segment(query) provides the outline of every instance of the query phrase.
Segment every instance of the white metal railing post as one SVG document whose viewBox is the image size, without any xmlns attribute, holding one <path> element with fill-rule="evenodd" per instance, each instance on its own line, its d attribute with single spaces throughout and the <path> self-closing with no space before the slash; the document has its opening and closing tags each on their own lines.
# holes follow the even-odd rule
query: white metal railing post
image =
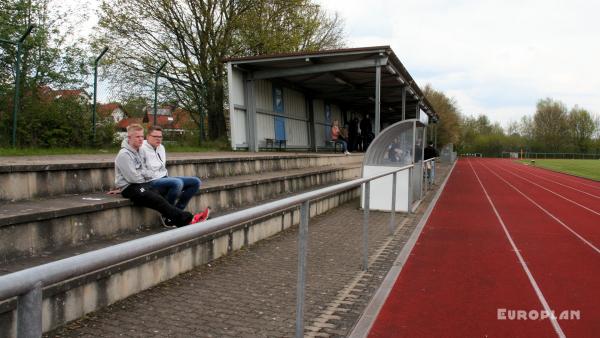
<svg viewBox="0 0 600 338">
<path fill-rule="evenodd" d="M 17 297 L 17 338 L 38 338 L 42 336 L 42 282 L 38 281 L 31 290 Z"/>
<path fill-rule="evenodd" d="M 429 191 L 430 187 L 430 183 L 431 177 L 433 170 L 433 161 L 432 159 L 429 163 L 429 169 L 427 175 L 427 191 Z"/>
<path fill-rule="evenodd" d="M 413 193 L 413 174 L 414 166 L 408 169 L 409 170 L 408 191 L 409 191 L 408 198 L 408 212 L 409 214 L 412 213 L 413 195 L 414 191 Z"/>
<path fill-rule="evenodd" d="M 365 185 L 365 200 L 363 224 L 363 271 L 368 271 L 368 225 L 369 219 L 370 197 L 370 180 L 363 184 Z"/>
<path fill-rule="evenodd" d="M 431 183 L 432 185 L 435 184 L 436 168 L 436 159 L 432 160 L 432 170 Z"/>
<path fill-rule="evenodd" d="M 425 162 L 421 162 L 421 166 L 420 189 L 420 193 L 419 200 L 422 200 L 423 198 L 424 180 L 425 180 L 424 176 L 426 171 L 426 164 Z"/>
<path fill-rule="evenodd" d="M 302 202 L 300 213 L 300 219 L 298 243 L 298 268 L 297 291 L 296 314 L 296 332 L 295 337 L 299 338 L 304 336 L 304 319 L 303 315 L 305 302 L 306 263 L 306 258 L 308 235 L 309 209 L 309 201 Z"/>
<path fill-rule="evenodd" d="M 399 172 L 394 172 L 393 175 L 392 194 L 391 203 L 392 203 L 391 207 L 390 224 L 389 228 L 390 234 L 391 235 L 393 235 L 394 231 L 395 223 L 396 200 L 396 194 L 397 174 Z"/>
</svg>

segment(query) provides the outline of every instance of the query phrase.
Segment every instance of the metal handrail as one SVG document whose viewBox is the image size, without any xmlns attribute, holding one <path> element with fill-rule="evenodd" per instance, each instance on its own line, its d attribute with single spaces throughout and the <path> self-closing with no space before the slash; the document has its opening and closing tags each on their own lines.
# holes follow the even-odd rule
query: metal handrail
<svg viewBox="0 0 600 338">
<path fill-rule="evenodd" d="M 205 221 L 201 224 L 187 226 L 85 253 L 5 275 L 0 277 L 0 302 L 18 296 L 18 333 L 20 326 L 30 330 L 38 326 L 41 331 L 41 288 L 104 268 L 192 240 L 207 234 L 223 230 L 236 225 L 297 205 L 301 205 L 301 227 L 308 227 L 308 205 L 310 201 L 360 186 L 364 184 L 368 195 L 370 181 L 389 175 L 394 175 L 394 183 L 398 172 L 411 169 L 415 166 L 410 164 L 384 173 L 343 183 L 275 201 Z M 368 223 L 368 202 L 365 206 L 365 228 Z M 29 323 L 30 319 L 39 317 L 39 323 Z M 392 202 L 392 220 L 395 212 L 395 203 Z M 22 318 L 28 325 L 19 325 Z M 296 323 L 302 327 L 299 332 L 303 332 L 303 323 Z M 23 336 L 37 336 L 37 332 L 32 335 L 23 334 Z M 369 254 L 366 249 L 362 255 Z M 25 309 L 21 310 L 21 303 Z M 369 200 L 369 195 L 364 198 Z M 396 201 L 393 195 L 392 201 Z"/>
</svg>

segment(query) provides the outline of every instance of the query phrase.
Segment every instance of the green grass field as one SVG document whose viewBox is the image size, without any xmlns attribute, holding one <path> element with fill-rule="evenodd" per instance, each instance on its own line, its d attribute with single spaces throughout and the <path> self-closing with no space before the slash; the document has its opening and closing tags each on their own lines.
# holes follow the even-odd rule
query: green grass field
<svg viewBox="0 0 600 338">
<path fill-rule="evenodd" d="M 600 181 L 600 160 L 558 159 L 535 159 L 535 166 L 544 168 L 559 172 L 562 172 L 574 175 L 588 178 Z M 523 160 L 520 162 L 530 164 L 532 160 Z"/>
</svg>

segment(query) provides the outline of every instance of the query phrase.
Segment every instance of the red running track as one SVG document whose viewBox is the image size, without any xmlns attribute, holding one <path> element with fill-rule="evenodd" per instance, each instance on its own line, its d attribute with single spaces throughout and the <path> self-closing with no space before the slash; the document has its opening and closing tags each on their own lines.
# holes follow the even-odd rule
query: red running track
<svg viewBox="0 0 600 338">
<path fill-rule="evenodd" d="M 485 159 L 459 159 L 417 242 L 371 328 L 369 337 L 600 337 L 600 183 L 530 167 L 507 160 Z M 552 312 L 557 318 L 535 318 Z"/>
</svg>

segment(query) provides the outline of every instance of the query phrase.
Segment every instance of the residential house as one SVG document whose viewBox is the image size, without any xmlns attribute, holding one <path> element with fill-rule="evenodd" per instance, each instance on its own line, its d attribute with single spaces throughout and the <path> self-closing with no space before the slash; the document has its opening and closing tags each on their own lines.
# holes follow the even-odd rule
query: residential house
<svg viewBox="0 0 600 338">
<path fill-rule="evenodd" d="M 121 104 L 113 102 L 111 103 L 103 104 L 99 104 L 97 108 L 97 112 L 98 116 L 101 120 L 108 120 L 114 123 L 118 123 L 127 118 L 129 115 Z"/>
</svg>

